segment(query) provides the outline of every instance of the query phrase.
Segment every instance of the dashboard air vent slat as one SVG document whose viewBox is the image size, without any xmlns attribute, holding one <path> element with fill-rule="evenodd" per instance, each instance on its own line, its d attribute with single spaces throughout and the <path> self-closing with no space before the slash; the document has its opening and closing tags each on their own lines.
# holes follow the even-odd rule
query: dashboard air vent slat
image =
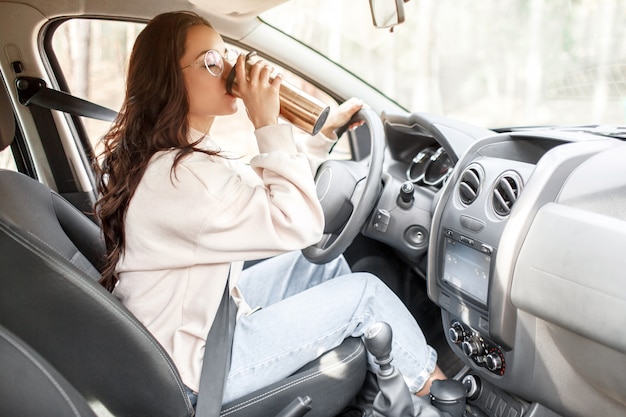
<svg viewBox="0 0 626 417">
<path fill-rule="evenodd" d="M 495 212 L 499 215 L 504 217 L 509 215 L 513 206 L 519 197 L 521 189 L 521 179 L 512 173 L 508 173 L 501 176 L 495 185 L 493 193 L 493 207 Z"/>
<path fill-rule="evenodd" d="M 464 171 L 461 177 L 458 190 L 460 199 L 463 204 L 468 205 L 475 201 L 478 196 L 480 191 L 481 181 L 481 173 L 477 167 L 470 167 Z"/>
</svg>

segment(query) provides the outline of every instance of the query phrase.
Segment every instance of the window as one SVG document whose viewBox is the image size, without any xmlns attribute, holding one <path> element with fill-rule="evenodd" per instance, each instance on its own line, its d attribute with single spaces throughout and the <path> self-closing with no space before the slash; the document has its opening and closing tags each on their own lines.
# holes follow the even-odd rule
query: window
<svg viewBox="0 0 626 417">
<path fill-rule="evenodd" d="M 52 39 L 52 46 L 70 91 L 74 95 L 117 111 L 121 106 L 124 96 L 126 64 L 134 41 L 144 25 L 139 23 L 90 19 L 71 19 L 61 24 L 54 33 Z M 83 117 L 83 122 L 92 145 L 96 149 L 99 141 L 109 128 L 111 123 Z"/>
<path fill-rule="evenodd" d="M 134 41 L 144 25 L 139 23 L 93 19 L 71 19 L 61 24 L 53 34 L 52 46 L 71 93 L 76 96 L 99 104 L 117 111 L 120 107 L 124 97 L 127 63 Z M 244 107 L 240 105 L 239 110 L 235 115 L 217 118 L 211 132 L 217 138 L 224 138 L 223 149 L 242 156 L 246 161 L 258 152 L 253 133 L 253 127 L 246 115 Z M 289 72 L 281 70 L 286 80 L 333 106 L 337 103 L 318 88 Z M 90 140 L 98 154 L 98 142 L 110 127 L 110 123 L 83 118 L 84 125 Z M 347 141 L 341 141 L 333 151 L 333 157 L 345 159 L 350 157 L 350 150 Z"/>
<path fill-rule="evenodd" d="M 623 126 L 626 122 L 626 1 L 570 0 L 533 1 L 523 0 L 460 1 L 456 0 L 412 1 L 404 3 L 406 21 L 392 31 L 376 29 L 371 25 L 366 1 L 340 0 L 289 0 L 261 15 L 263 19 L 346 68 L 409 110 L 440 114 L 488 127 L 588 124 L 605 123 Z"/>
</svg>

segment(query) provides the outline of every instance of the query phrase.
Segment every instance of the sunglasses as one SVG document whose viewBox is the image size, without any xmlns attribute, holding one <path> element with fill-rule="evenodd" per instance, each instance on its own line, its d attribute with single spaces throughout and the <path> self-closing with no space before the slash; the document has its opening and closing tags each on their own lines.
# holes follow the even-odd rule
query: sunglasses
<svg viewBox="0 0 626 417">
<path fill-rule="evenodd" d="M 206 51 L 204 55 L 203 59 L 182 67 L 181 69 L 203 65 L 210 74 L 217 77 L 222 75 L 224 68 L 224 61 L 231 63 L 234 63 L 239 54 L 237 50 L 231 48 L 227 48 L 223 57 L 218 51 L 211 49 Z"/>
</svg>

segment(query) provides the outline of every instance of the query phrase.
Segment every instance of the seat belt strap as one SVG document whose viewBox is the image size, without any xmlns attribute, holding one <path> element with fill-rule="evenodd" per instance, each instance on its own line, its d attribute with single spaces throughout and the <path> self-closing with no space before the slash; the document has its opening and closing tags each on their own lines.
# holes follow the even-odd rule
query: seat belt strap
<svg viewBox="0 0 626 417">
<path fill-rule="evenodd" d="M 64 92 L 48 88 L 44 80 L 30 77 L 19 77 L 16 82 L 20 103 L 26 106 L 36 105 L 46 109 L 58 110 L 64 112 L 74 115 L 87 117 L 110 122 L 114 121 L 117 116 L 117 112 L 86 100 L 76 97 Z"/>
<path fill-rule="evenodd" d="M 232 345 L 237 309 L 229 290 L 230 285 L 228 280 L 215 318 L 208 334 L 205 346 L 195 417 L 216 417 L 220 414 L 225 382 L 230 369 Z"/>
</svg>

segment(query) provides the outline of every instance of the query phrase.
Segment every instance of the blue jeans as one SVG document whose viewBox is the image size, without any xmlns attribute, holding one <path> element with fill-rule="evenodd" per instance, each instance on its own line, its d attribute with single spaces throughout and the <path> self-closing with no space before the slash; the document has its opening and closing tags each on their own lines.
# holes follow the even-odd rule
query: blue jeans
<svg viewBox="0 0 626 417">
<path fill-rule="evenodd" d="M 378 321 L 385 321 L 391 325 L 394 335 L 392 349 L 393 363 L 403 374 L 411 392 L 419 391 L 435 368 L 437 354 L 426 342 L 421 330 L 405 306 L 385 284 L 376 277 L 367 273 L 352 273 L 343 256 L 325 265 L 310 264 L 298 251 L 278 256 L 257 264 L 243 271 L 238 284 L 250 307 L 261 306 L 260 310 L 239 319 L 235 327 L 231 368 L 226 382 L 223 403 L 229 402 L 287 377 L 323 353 L 339 345 L 347 337 L 361 337 L 370 325 Z M 373 372 L 377 369 L 371 357 L 368 364 Z"/>
</svg>

